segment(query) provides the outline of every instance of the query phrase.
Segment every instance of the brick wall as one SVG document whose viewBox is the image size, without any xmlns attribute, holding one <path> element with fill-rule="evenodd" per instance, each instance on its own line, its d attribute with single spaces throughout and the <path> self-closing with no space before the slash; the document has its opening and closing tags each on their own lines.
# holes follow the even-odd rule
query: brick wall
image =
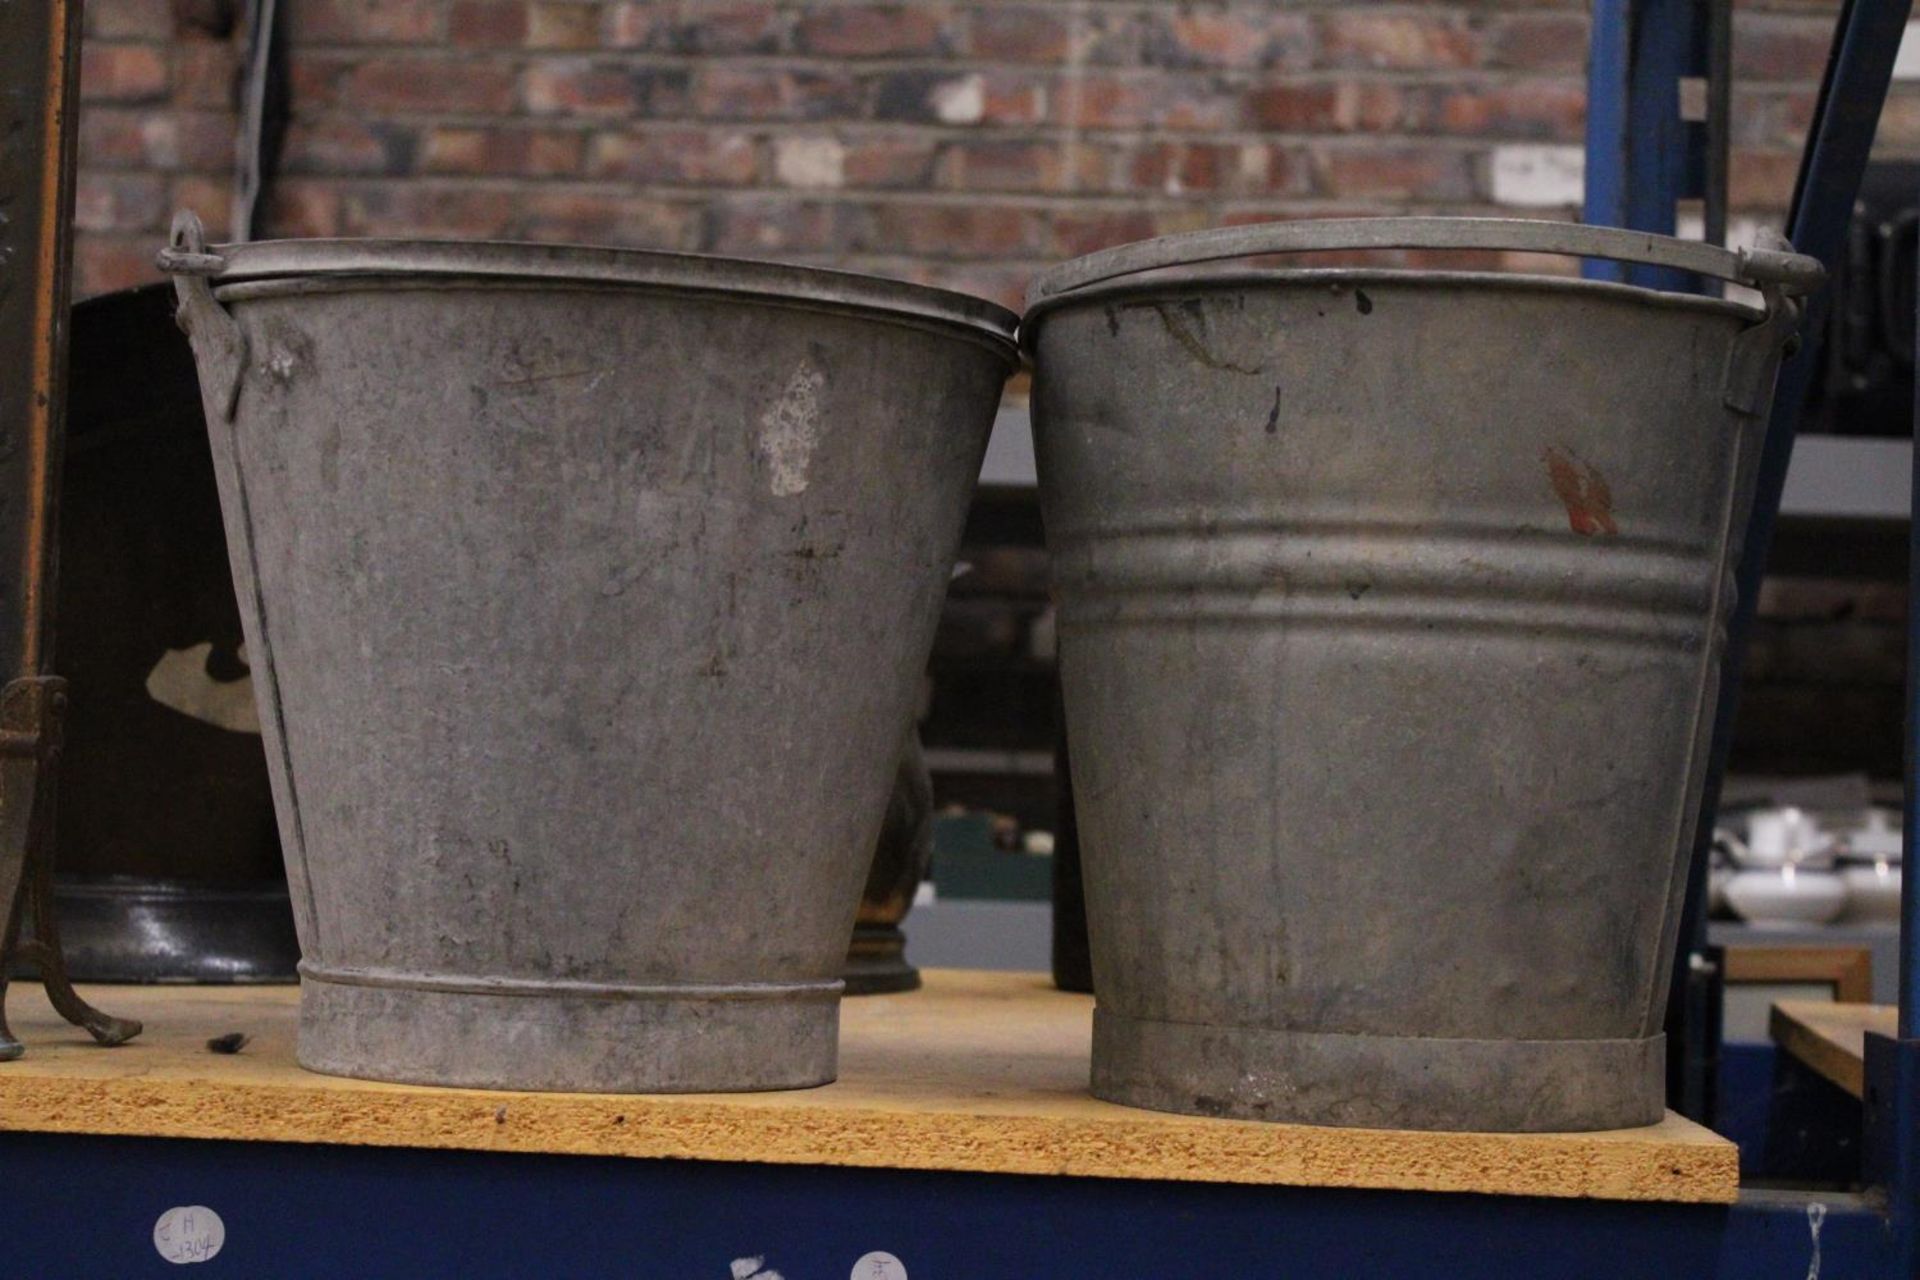
<svg viewBox="0 0 1920 1280">
<path fill-rule="evenodd" d="M 659 246 L 847 265 L 955 286 L 1013 301 L 1034 267 L 1111 243 L 1228 221 L 1377 210 L 1570 214 L 1582 126 L 1586 6 L 1573 0 L 1481 0 L 1477 3 L 1144 3 L 1137 0 L 980 0 L 882 5 L 842 0 L 283 0 L 294 115 L 265 216 L 267 234 L 509 237 Z M 89 293 L 146 279 L 172 205 L 189 204 L 223 232 L 233 149 L 235 38 L 216 35 L 219 0 L 88 0 L 79 214 L 80 289 Z M 1740 7 L 1734 199 L 1749 214 L 1776 218 L 1786 200 L 1831 27 L 1834 0 L 1756 0 Z M 1882 126 L 1882 153 L 1920 155 L 1920 85 L 1902 85 Z"/>
</svg>

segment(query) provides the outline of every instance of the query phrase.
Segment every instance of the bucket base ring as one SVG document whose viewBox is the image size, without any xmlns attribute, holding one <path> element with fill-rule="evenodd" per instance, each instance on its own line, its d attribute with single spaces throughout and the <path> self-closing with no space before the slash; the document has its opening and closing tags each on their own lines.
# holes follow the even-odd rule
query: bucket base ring
<svg viewBox="0 0 1920 1280">
<path fill-rule="evenodd" d="M 322 1073 L 392 1082 L 510 1090 L 629 1093 L 709 1092 L 805 1088 L 833 1082 L 836 1072 L 840 982 L 767 983 L 738 988 L 711 986 L 569 989 L 587 984 L 558 984 L 545 995 L 528 982 L 493 991 L 484 983 L 423 979 L 419 986 L 337 979 L 303 965 L 298 1063 Z"/>
<path fill-rule="evenodd" d="M 1166 1112 L 1345 1127 L 1498 1132 L 1586 1131 L 1637 1127 L 1657 1123 L 1664 1114 L 1665 1036 L 1632 1039 L 1488 1040 L 1341 1034 L 1136 1019 L 1098 1006 L 1095 1011 L 1091 1086 L 1095 1096 L 1117 1103 Z"/>
</svg>

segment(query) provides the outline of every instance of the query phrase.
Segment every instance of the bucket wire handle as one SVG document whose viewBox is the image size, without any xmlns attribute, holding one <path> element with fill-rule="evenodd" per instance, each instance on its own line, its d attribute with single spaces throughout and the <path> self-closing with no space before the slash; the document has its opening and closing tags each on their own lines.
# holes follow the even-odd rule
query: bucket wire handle
<svg viewBox="0 0 1920 1280">
<path fill-rule="evenodd" d="M 1253 224 L 1177 234 L 1093 253 L 1047 270 L 1035 278 L 1027 294 L 1028 315 L 1083 288 L 1147 272 L 1246 257 L 1294 253 L 1400 249 L 1520 251 L 1609 260 L 1673 269 L 1758 289 L 1766 302 L 1766 317 L 1739 335 L 1730 351 L 1723 390 L 1726 405 L 1746 415 L 1759 414 L 1770 397 L 1775 360 L 1798 326 L 1801 310 L 1798 298 L 1820 287 L 1827 274 L 1818 259 L 1794 252 L 1778 234 L 1763 230 L 1761 244 L 1740 250 L 1616 228 L 1530 219 L 1427 217 L 1385 217 Z"/>
<path fill-rule="evenodd" d="M 1532 219 L 1428 217 L 1384 217 L 1252 224 L 1181 233 L 1093 253 L 1045 271 L 1035 278 L 1027 297 L 1029 307 L 1082 287 L 1149 271 L 1252 256 L 1329 251 L 1404 249 L 1517 251 L 1597 258 L 1674 269 L 1758 288 L 1773 285 L 1792 295 L 1806 294 L 1821 285 L 1826 273 L 1817 259 L 1792 252 L 1783 240 L 1742 251 L 1616 228 Z"/>
<path fill-rule="evenodd" d="M 172 277 L 177 303 L 176 320 L 190 340 L 200 372 L 203 398 L 209 412 L 224 421 L 232 421 L 247 357 L 246 339 L 231 315 L 214 297 L 208 280 L 224 271 L 226 260 L 206 247 L 202 222 L 191 210 L 181 210 L 174 215 L 168 246 L 156 254 L 156 266 Z"/>
</svg>

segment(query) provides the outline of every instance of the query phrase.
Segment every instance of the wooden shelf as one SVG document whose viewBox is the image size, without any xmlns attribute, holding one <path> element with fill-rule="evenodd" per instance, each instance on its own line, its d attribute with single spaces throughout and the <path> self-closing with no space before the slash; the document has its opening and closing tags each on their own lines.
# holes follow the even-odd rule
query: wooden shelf
<svg viewBox="0 0 1920 1280">
<path fill-rule="evenodd" d="M 1771 1011 L 1769 1032 L 1777 1044 L 1809 1067 L 1856 1098 L 1864 1098 L 1865 1035 L 1871 1030 L 1892 1037 L 1897 1034 L 1898 1012 L 1896 1006 L 1819 1001 L 1777 1001 Z"/>
<path fill-rule="evenodd" d="M 123 1048 L 101 1049 L 57 1019 L 29 983 L 13 987 L 13 1027 L 30 1048 L 26 1058 L 0 1066 L 0 1130 L 461 1149 L 1304 1186 L 1374 1188 L 1643 1201 L 1732 1202 L 1738 1186 L 1735 1146 L 1676 1115 L 1645 1129 L 1586 1134 L 1441 1134 L 1306 1127 L 1174 1116 L 1104 1104 L 1086 1094 L 1092 1000 L 1055 991 L 1042 975 L 934 970 L 921 992 L 844 1002 L 840 1082 L 815 1090 L 741 1095 L 628 1096 L 509 1093 L 400 1086 L 326 1077 L 304 1071 L 292 1060 L 298 1001 L 293 988 L 93 988 L 100 1007 L 147 1022 L 143 1036 Z M 236 1031 L 251 1037 L 237 1056 L 209 1052 L 206 1041 Z"/>
</svg>

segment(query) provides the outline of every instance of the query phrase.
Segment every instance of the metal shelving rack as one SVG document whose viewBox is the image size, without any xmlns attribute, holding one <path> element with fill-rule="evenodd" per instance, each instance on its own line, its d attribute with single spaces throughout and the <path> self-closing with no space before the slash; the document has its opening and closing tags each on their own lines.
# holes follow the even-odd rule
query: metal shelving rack
<svg viewBox="0 0 1920 1280">
<path fill-rule="evenodd" d="M 883 1170 L 12 1133 L 0 1134 L 0 1168 L 7 1172 L 0 1274 L 89 1277 L 172 1274 L 147 1237 L 156 1216 L 170 1205 L 220 1205 L 231 1243 L 207 1274 L 298 1276 L 740 1276 L 728 1260 L 761 1256 L 787 1280 L 837 1280 L 869 1249 L 887 1248 L 918 1278 L 1294 1276 L 1837 1276 L 1910 1277 L 1920 1273 L 1920 883 L 1906 879 L 1899 1038 L 1870 1040 L 1864 1134 L 1869 1192 L 1856 1195 L 1748 1191 L 1733 1207 Z M 1678 121 L 1679 79 L 1725 61 L 1724 22 L 1685 0 L 1596 0 L 1587 182 L 1589 220 L 1671 231 L 1675 200 L 1707 191 L 1709 149 Z M 1910 6 L 1902 0 L 1847 0 L 1810 137 L 1788 232 L 1796 246 L 1834 263 Z M 1736 688 L 1743 638 L 1778 509 L 1798 411 L 1813 361 L 1805 351 L 1782 373 L 1740 583 L 1744 608 L 1731 637 L 1725 688 Z M 1916 840 L 1914 763 L 1920 759 L 1920 688 L 1909 696 L 1907 839 Z M 1716 746 L 1722 760 L 1730 704 L 1724 698 Z M 1911 641 L 1920 656 L 1920 614 Z"/>
<path fill-rule="evenodd" d="M 1730 79 L 1731 11 L 1727 0 L 1595 0 L 1588 129 L 1586 219 L 1671 235 L 1680 199 L 1702 198 L 1708 238 L 1723 238 L 1726 225 L 1726 146 Z M 1849 1273 L 1906 1277 L 1920 1273 L 1920 891 L 1909 876 L 1903 897 L 1898 1039 L 1869 1035 L 1862 1142 L 1865 1193 L 1821 1199 L 1825 1230 L 1854 1223 L 1875 1248 L 1852 1263 Z M 1911 6 L 1906 0 L 1846 0 L 1842 7 L 1792 200 L 1786 234 L 1798 249 L 1836 269 Z M 1729 634 L 1711 751 L 1705 814 L 1717 808 L 1746 646 L 1782 500 L 1797 425 L 1817 363 L 1825 296 L 1810 299 L 1802 347 L 1783 367 L 1769 421 L 1754 507 L 1738 572 L 1738 607 Z M 1713 978 L 1711 967 L 1692 962 L 1704 948 L 1705 839 L 1694 859 L 1669 1023 L 1670 1043 L 1683 1048 L 1669 1091 L 1688 1111 L 1704 1102 L 1717 1027 L 1700 1025 L 1703 1005 L 1687 987 Z M 1920 539 L 1915 537 L 1909 623 L 1905 828 L 1909 848 L 1916 837 L 1916 767 L 1920 767 L 1920 684 L 1912 674 L 1920 654 Z M 1682 83 L 1701 76 L 1707 84 L 1705 120 L 1695 125 L 1681 120 Z M 1731 1218 L 1765 1222 L 1781 1211 L 1769 1197 L 1745 1196 Z M 1911 513 L 1912 490 L 1898 508 Z"/>
</svg>

